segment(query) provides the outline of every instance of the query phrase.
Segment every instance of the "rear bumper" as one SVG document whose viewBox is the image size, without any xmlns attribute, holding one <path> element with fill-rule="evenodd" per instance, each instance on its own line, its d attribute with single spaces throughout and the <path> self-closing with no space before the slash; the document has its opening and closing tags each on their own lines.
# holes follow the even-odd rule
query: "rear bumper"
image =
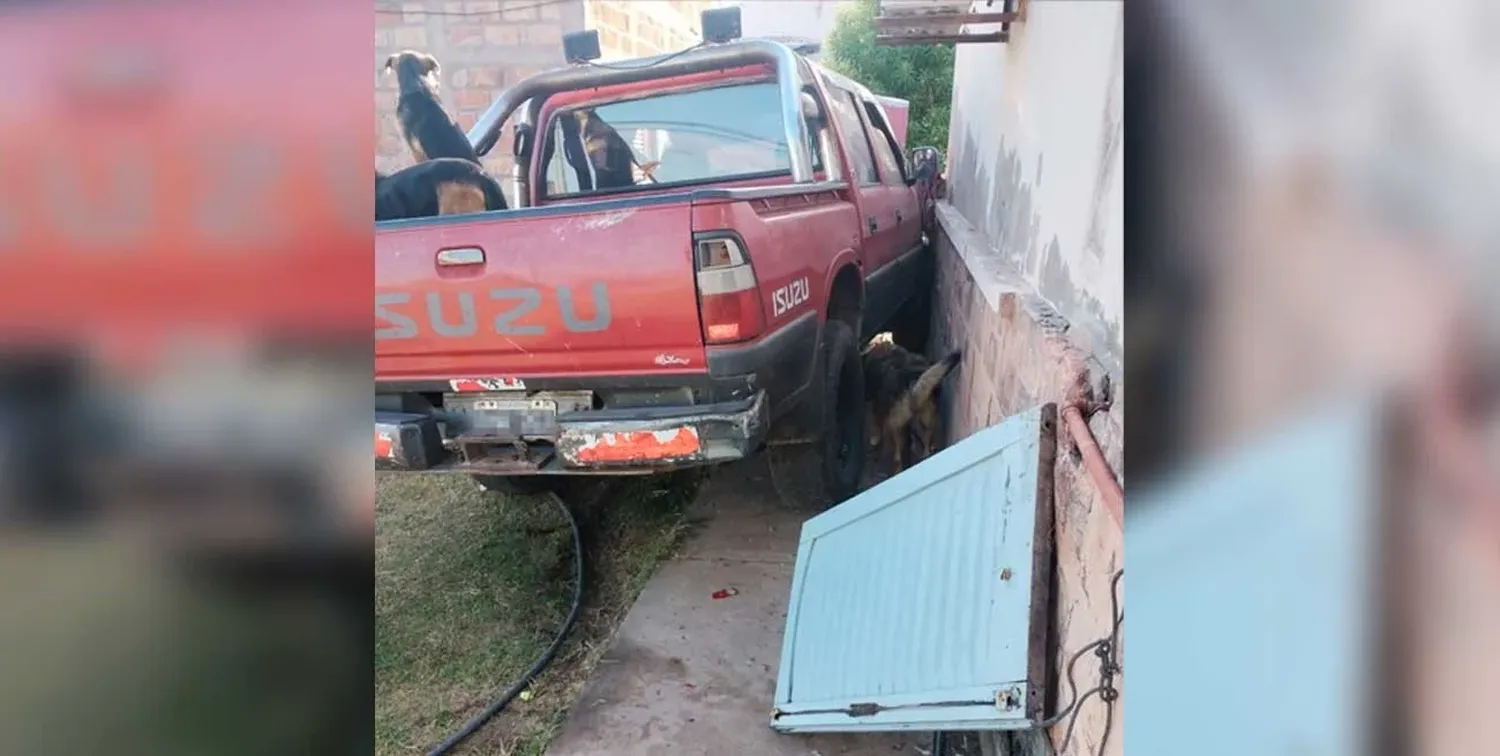
<svg viewBox="0 0 1500 756">
<path fill-rule="evenodd" d="M 503 475 L 648 473 L 734 461 L 749 456 L 763 443 L 770 423 L 769 403 L 763 390 L 745 399 L 706 405 L 634 408 L 560 414 L 555 438 L 519 444 L 488 436 L 445 436 L 441 415 L 376 411 L 375 415 L 375 454 L 377 470 L 439 471 Z"/>
</svg>

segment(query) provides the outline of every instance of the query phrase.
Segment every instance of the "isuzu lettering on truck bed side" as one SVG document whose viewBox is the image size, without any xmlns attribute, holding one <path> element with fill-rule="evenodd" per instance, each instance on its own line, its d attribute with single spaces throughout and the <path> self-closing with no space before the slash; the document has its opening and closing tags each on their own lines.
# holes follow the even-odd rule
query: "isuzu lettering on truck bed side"
<svg viewBox="0 0 1500 756">
<path fill-rule="evenodd" d="M 435 291 L 427 293 L 424 306 L 413 306 L 411 293 L 393 292 L 376 295 L 376 319 L 389 325 L 376 329 L 376 340 L 414 338 L 424 333 L 439 337 L 463 337 L 476 335 L 481 325 L 492 326 L 495 334 L 509 336 L 544 336 L 548 327 L 540 322 L 530 322 L 527 317 L 542 307 L 544 292 L 536 287 L 514 287 L 472 291 L 458 291 L 447 295 Z M 608 329 L 612 322 L 608 286 L 603 282 L 594 282 L 586 288 L 589 293 L 586 304 L 578 305 L 571 286 L 557 286 L 549 299 L 555 302 L 564 330 L 573 333 L 586 333 Z"/>
<path fill-rule="evenodd" d="M 562 475 L 646 473 L 744 458 L 774 438 L 809 443 L 828 499 L 842 499 L 857 490 L 866 445 L 859 344 L 891 325 L 925 335 L 924 297 L 932 269 L 922 224 L 930 202 L 930 171 L 913 169 L 885 112 L 894 103 L 811 63 L 780 43 L 755 40 L 719 44 L 609 68 L 578 66 L 538 74 L 503 92 L 468 136 L 481 155 L 496 147 L 502 126 L 513 125 L 514 201 L 508 210 L 379 223 L 376 229 L 376 457 L 383 469 L 471 473 L 487 486 L 538 489 Z M 585 159 L 576 114 L 593 125 L 609 124 L 636 153 L 633 185 L 617 170 L 605 181 Z"/>
</svg>

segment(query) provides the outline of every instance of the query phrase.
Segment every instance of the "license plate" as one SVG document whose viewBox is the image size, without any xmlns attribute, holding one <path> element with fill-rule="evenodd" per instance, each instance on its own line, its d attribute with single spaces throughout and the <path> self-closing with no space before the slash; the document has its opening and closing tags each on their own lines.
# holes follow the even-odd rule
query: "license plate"
<svg viewBox="0 0 1500 756">
<path fill-rule="evenodd" d="M 475 428 L 507 436 L 524 437 L 551 436 L 558 431 L 556 402 L 549 399 L 478 399 L 473 402 L 472 411 Z"/>
</svg>

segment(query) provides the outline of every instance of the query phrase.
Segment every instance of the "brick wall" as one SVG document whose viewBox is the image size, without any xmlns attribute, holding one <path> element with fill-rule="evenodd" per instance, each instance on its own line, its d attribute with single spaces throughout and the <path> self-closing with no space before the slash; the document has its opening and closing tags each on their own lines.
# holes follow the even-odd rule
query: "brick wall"
<svg viewBox="0 0 1500 756">
<path fill-rule="evenodd" d="M 1070 324 L 1019 275 L 998 264 L 984 236 L 967 223 L 957 209 L 945 203 L 939 206 L 940 227 L 934 241 L 938 254 L 933 331 L 935 355 L 960 347 L 965 353 L 964 362 L 942 397 L 950 440 L 960 439 L 1041 402 L 1057 402 L 1060 407 L 1080 378 L 1096 387 L 1106 371 L 1102 363 L 1079 346 L 1069 332 Z M 1110 578 L 1123 564 L 1123 525 L 1105 507 L 1091 478 L 1073 453 L 1070 437 L 1059 423 L 1059 458 L 1056 475 L 1056 546 L 1058 574 L 1054 621 L 1059 647 L 1054 661 L 1059 672 L 1073 651 L 1107 634 L 1111 625 Z M 1123 469 L 1123 386 L 1114 381 L 1112 410 L 1095 414 L 1089 424 L 1116 473 Z M 1104 705 L 1095 697 L 1085 704 L 1068 751 L 1060 756 L 1094 755 L 1104 727 Z M 1106 754 L 1123 754 L 1121 699 L 1117 700 Z M 1098 671 L 1092 653 L 1078 663 L 1077 674 L 1081 691 L 1094 686 Z M 1060 745 L 1066 722 L 1052 731 L 1054 744 Z M 1061 705 L 1067 702 L 1065 677 L 1059 677 Z M 1123 682 L 1117 676 L 1115 686 L 1123 692 Z"/>
<path fill-rule="evenodd" d="M 387 56 L 402 49 L 415 49 L 434 55 L 441 63 L 441 99 L 460 126 L 468 130 L 501 90 L 535 73 L 563 65 L 562 34 L 598 27 L 605 57 L 647 55 L 676 50 L 696 42 L 699 11 L 713 3 L 680 0 L 462 0 L 377 0 L 374 62 L 376 110 L 377 167 L 388 172 L 411 164 L 411 156 L 400 138 L 395 118 L 397 89 L 394 77 L 382 73 Z M 509 153 L 509 129 L 485 161 L 486 168 L 496 177 L 508 177 L 512 162 Z"/>
<path fill-rule="evenodd" d="M 697 43 L 701 39 L 699 20 L 701 11 L 717 4 L 701 0 L 585 0 L 585 25 L 600 32 L 601 53 L 605 60 L 653 55 L 680 50 Z"/>
<path fill-rule="evenodd" d="M 399 136 L 395 116 L 397 90 L 394 76 L 383 75 L 383 63 L 390 54 L 403 49 L 416 49 L 433 55 L 441 62 L 441 96 L 445 106 L 462 128 L 469 129 L 502 89 L 542 70 L 563 65 L 561 35 L 583 27 L 582 0 L 429 0 L 411 1 L 377 0 L 374 62 L 376 110 L 377 167 L 389 171 L 411 164 L 411 156 Z M 508 134 L 484 161 L 493 176 L 507 176 L 511 165 Z"/>
</svg>

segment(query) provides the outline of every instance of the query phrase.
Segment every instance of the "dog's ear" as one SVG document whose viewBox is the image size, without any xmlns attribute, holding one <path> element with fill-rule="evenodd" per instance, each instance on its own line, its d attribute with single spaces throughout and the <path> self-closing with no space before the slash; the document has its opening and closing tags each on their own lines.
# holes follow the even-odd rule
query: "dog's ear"
<svg viewBox="0 0 1500 756">
<path fill-rule="evenodd" d="M 440 64 L 436 58 L 427 54 L 420 54 L 418 58 L 422 75 L 426 75 L 439 72 L 440 70 Z"/>
<path fill-rule="evenodd" d="M 401 55 L 400 53 L 396 53 L 389 56 L 385 62 L 383 69 L 387 74 L 393 71 Z"/>
</svg>

